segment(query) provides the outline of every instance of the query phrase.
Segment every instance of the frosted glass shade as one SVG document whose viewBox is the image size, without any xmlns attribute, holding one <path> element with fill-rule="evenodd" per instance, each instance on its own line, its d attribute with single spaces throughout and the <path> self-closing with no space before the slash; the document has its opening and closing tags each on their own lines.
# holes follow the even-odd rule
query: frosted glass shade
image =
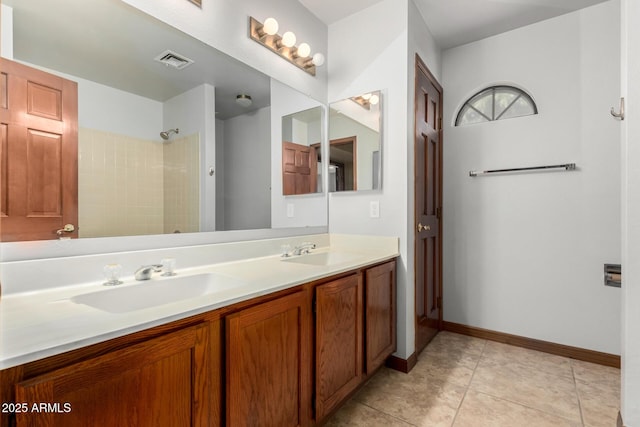
<svg viewBox="0 0 640 427">
<path fill-rule="evenodd" d="M 302 58 L 307 58 L 310 54 L 311 50 L 310 46 L 306 43 L 301 43 L 298 48 L 297 51 L 297 55 Z"/>
<path fill-rule="evenodd" d="M 266 19 L 263 25 L 263 30 L 266 34 L 270 35 L 274 35 L 278 32 L 279 26 L 279 25 L 276 19 L 270 17 Z"/>
<path fill-rule="evenodd" d="M 296 41 L 296 37 L 294 33 L 290 31 L 288 31 L 283 34 L 282 39 L 282 44 L 287 47 L 290 48 L 295 45 Z"/>
<path fill-rule="evenodd" d="M 312 63 L 317 66 L 321 66 L 324 64 L 325 60 L 325 59 L 324 55 L 320 53 L 317 53 L 313 55 Z"/>
</svg>

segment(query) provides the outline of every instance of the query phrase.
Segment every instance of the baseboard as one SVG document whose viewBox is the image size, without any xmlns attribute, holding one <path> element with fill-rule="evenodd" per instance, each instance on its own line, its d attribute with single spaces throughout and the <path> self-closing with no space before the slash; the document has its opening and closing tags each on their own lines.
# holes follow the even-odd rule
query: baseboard
<svg viewBox="0 0 640 427">
<path fill-rule="evenodd" d="M 444 321 L 443 324 L 443 330 L 489 340 L 557 355 L 616 368 L 620 368 L 621 364 L 620 356 L 616 355 L 549 342 L 485 329 Z"/>
<path fill-rule="evenodd" d="M 410 355 L 408 359 L 403 359 L 392 355 L 385 361 L 385 365 L 390 368 L 404 373 L 408 373 L 416 365 L 417 361 L 417 356 L 415 352 Z"/>
</svg>

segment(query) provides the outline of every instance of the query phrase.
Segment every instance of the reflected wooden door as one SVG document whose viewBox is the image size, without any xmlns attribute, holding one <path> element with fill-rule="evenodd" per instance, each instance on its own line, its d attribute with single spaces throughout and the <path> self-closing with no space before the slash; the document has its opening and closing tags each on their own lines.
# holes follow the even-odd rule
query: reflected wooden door
<svg viewBox="0 0 640 427">
<path fill-rule="evenodd" d="M 442 243 L 441 239 L 442 231 L 441 215 L 442 193 L 442 89 L 420 58 L 416 54 L 415 111 L 415 289 L 416 325 L 416 352 L 422 350 L 441 328 L 442 318 Z"/>
<path fill-rule="evenodd" d="M 317 190 L 317 155 L 316 148 L 300 144 L 285 141 L 282 148 L 283 152 L 282 159 L 283 181 L 283 195 L 289 195 L 315 193 Z"/>
<path fill-rule="evenodd" d="M 0 174 L 1 190 L 2 241 L 42 240 L 58 238 L 56 231 L 64 228 L 65 224 L 73 224 L 77 230 L 77 122 L 78 108 L 76 83 L 5 59 L 0 59 L 0 102 L 1 170 Z M 68 237 L 77 237 L 77 231 L 63 234 Z"/>
</svg>

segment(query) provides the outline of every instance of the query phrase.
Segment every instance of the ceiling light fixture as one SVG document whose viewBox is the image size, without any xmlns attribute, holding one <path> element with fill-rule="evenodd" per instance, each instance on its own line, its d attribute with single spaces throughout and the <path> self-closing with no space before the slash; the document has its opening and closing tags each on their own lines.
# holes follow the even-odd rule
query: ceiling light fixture
<svg viewBox="0 0 640 427">
<path fill-rule="evenodd" d="M 311 47 L 306 43 L 301 43 L 296 47 L 297 36 L 292 32 L 287 30 L 281 37 L 278 33 L 279 23 L 273 18 L 267 18 L 262 24 L 251 16 L 249 19 L 249 34 L 250 38 L 310 74 L 316 76 L 316 67 L 322 66 L 326 60 L 322 53 L 316 53 L 310 57 L 311 53 Z"/>
<path fill-rule="evenodd" d="M 243 107 L 243 108 L 247 108 L 251 106 L 252 104 L 252 99 L 250 95 L 243 94 L 239 94 L 236 98 L 236 103 Z"/>
</svg>

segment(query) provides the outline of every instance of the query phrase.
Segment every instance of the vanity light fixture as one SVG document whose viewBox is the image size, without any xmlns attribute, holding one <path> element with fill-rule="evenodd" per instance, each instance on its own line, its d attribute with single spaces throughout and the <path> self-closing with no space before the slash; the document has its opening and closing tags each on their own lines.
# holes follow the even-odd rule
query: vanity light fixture
<svg viewBox="0 0 640 427">
<path fill-rule="evenodd" d="M 296 46 L 297 39 L 294 33 L 290 31 L 285 32 L 281 37 L 278 33 L 279 26 L 277 21 L 273 18 L 268 18 L 262 23 L 253 18 L 249 17 L 249 37 L 253 40 L 267 48 L 293 64 L 314 76 L 316 75 L 316 67 L 322 66 L 326 60 L 322 53 L 316 53 L 311 57 L 311 47 L 306 43 L 302 43 L 298 46 Z"/>
<path fill-rule="evenodd" d="M 379 98 L 377 95 L 373 95 L 370 93 L 369 93 L 359 96 L 351 97 L 350 99 L 358 104 L 367 110 L 370 110 L 371 106 L 376 104 L 379 102 Z"/>
</svg>

